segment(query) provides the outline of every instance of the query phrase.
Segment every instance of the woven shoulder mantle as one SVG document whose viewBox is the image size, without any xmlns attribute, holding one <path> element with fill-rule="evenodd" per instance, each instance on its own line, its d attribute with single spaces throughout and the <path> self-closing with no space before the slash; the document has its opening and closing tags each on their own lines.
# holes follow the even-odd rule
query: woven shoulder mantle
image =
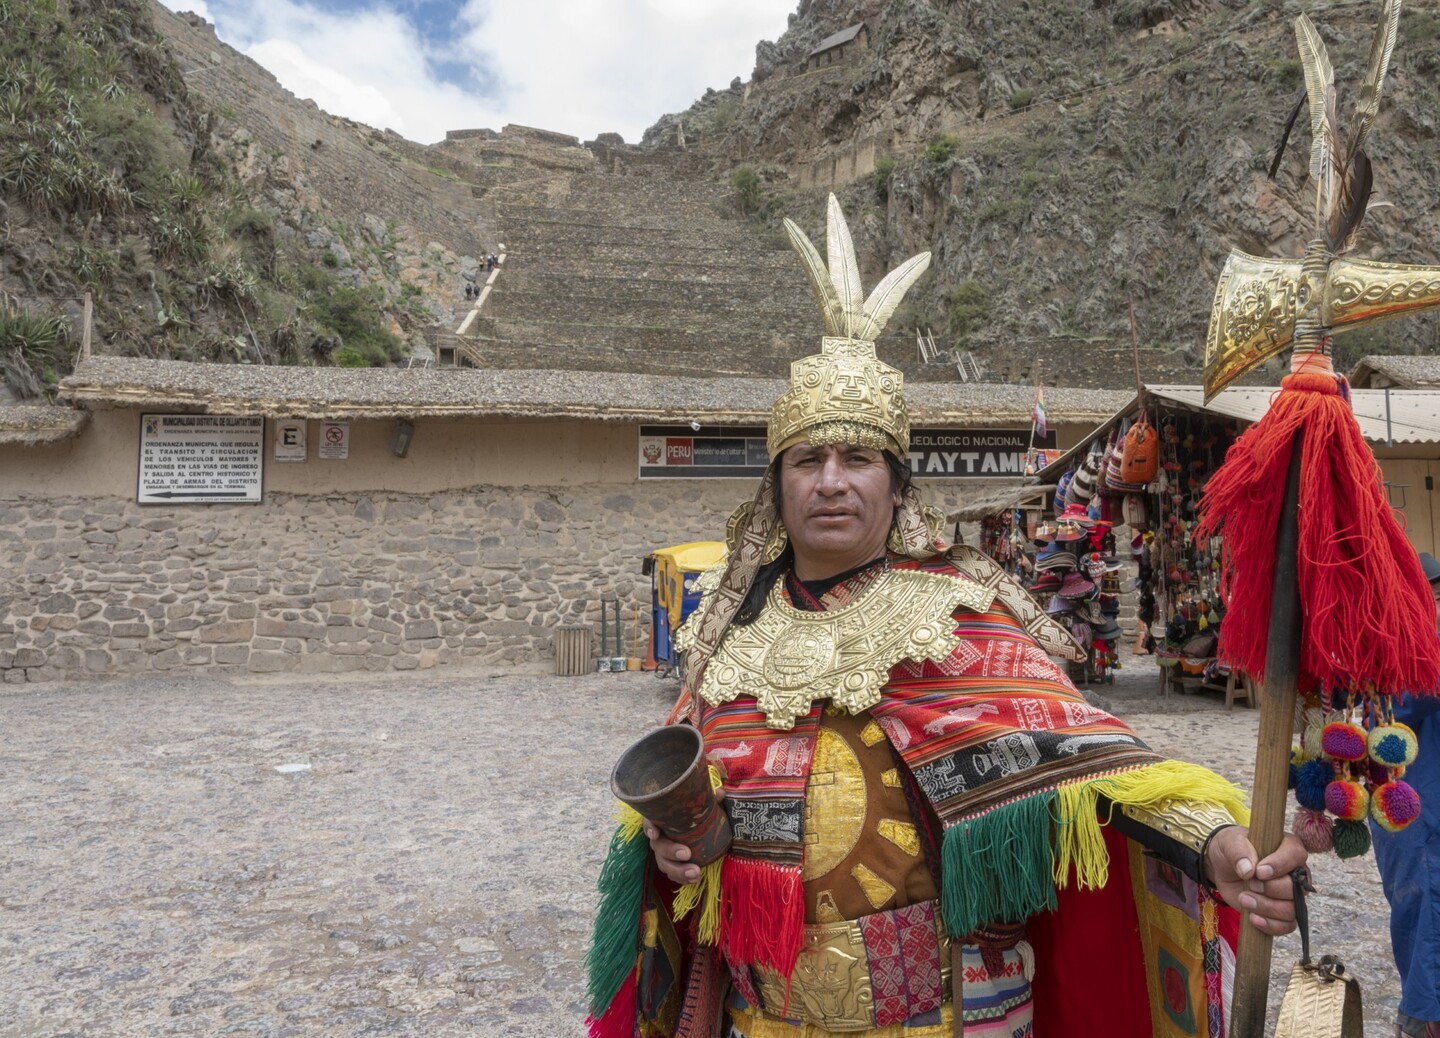
<svg viewBox="0 0 1440 1038">
<path fill-rule="evenodd" d="M 698 694 L 713 707 L 746 695 L 755 698 L 770 728 L 791 730 L 797 717 L 807 714 L 815 700 L 829 698 L 854 715 L 877 704 L 892 667 L 904 659 L 942 661 L 958 647 L 952 615 L 959 607 L 986 610 L 994 599 L 994 591 L 957 575 L 893 569 L 876 578 L 849 605 L 821 612 L 806 612 L 788 604 L 778 581 L 754 623 L 729 628 L 706 667 Z M 677 647 L 687 650 L 691 641 L 688 622 L 677 634 Z"/>
</svg>

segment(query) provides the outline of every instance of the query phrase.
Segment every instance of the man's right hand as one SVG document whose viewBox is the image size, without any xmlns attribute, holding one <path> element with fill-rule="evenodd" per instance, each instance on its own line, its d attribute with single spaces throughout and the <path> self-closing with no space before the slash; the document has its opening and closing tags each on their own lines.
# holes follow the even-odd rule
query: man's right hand
<svg viewBox="0 0 1440 1038">
<path fill-rule="evenodd" d="M 691 863 L 692 853 L 689 848 L 666 837 L 663 831 L 647 819 L 643 819 L 643 831 L 649 840 L 658 867 L 665 876 L 678 885 L 686 885 L 700 881 L 701 867 Z M 724 788 L 716 788 L 715 795 L 722 805 L 725 798 Z"/>
<path fill-rule="evenodd" d="M 648 838 L 659 869 L 665 876 L 678 885 L 687 885 L 700 880 L 701 870 L 698 865 L 690 864 L 691 851 L 688 847 L 667 838 L 657 826 L 646 819 L 643 830 Z"/>
</svg>

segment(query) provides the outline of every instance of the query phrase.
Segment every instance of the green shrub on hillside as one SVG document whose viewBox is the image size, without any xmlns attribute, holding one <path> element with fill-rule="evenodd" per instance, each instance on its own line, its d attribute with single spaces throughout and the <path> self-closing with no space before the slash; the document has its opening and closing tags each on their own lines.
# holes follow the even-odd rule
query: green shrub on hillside
<svg viewBox="0 0 1440 1038">
<path fill-rule="evenodd" d="M 741 212 L 752 215 L 758 212 L 764 203 L 764 190 L 762 181 L 758 173 L 752 166 L 742 165 L 733 172 L 730 179 L 731 186 L 735 189 L 737 205 Z"/>
<path fill-rule="evenodd" d="M 68 322 L 61 316 L 26 311 L 7 298 L 0 309 L 0 381 L 7 382 L 24 397 L 46 397 L 58 381 L 60 374 L 70 369 L 71 331 Z"/>
<path fill-rule="evenodd" d="M 991 301 L 987 290 L 980 283 L 973 280 L 965 280 L 949 290 L 945 295 L 947 327 L 957 345 L 964 345 L 971 333 L 983 325 L 991 311 Z"/>
<path fill-rule="evenodd" d="M 924 155 L 925 161 L 933 167 L 948 167 L 955 157 L 959 148 L 959 139 L 955 134 L 944 133 L 926 148 Z"/>
<path fill-rule="evenodd" d="M 334 355 L 337 365 L 351 367 L 382 366 L 401 360 L 405 354 L 404 344 L 390 329 L 390 322 L 381 305 L 382 297 L 374 287 L 356 288 L 338 284 L 329 273 L 312 267 L 304 272 L 306 302 L 301 309 L 321 335 L 329 333 L 336 337 L 339 347 Z"/>
<path fill-rule="evenodd" d="M 884 155 L 876 159 L 875 166 L 870 176 L 871 183 L 877 200 L 883 204 L 888 202 L 891 181 L 896 167 L 896 161 L 892 156 Z"/>
</svg>

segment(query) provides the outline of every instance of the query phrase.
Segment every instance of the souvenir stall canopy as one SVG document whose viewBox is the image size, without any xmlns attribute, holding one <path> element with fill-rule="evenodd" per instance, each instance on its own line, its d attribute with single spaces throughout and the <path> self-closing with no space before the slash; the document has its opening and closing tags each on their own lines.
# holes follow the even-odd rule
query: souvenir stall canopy
<svg viewBox="0 0 1440 1038">
<path fill-rule="evenodd" d="M 957 543 L 973 543 L 984 553 L 999 562 L 1010 574 L 1025 577 L 1031 570 L 1027 541 L 1032 537 L 1046 507 L 1051 490 L 1031 477 L 969 497 L 946 515 L 953 528 L 953 541 Z"/>
<path fill-rule="evenodd" d="M 1215 655 L 1223 608 L 1218 592 L 1220 542 L 1198 543 L 1192 535 L 1202 488 L 1239 432 L 1266 412 L 1276 391 L 1273 387 L 1230 387 L 1205 404 L 1200 386 L 1145 386 L 1128 405 L 1099 426 L 1088 440 L 1081 442 L 1037 473 L 1037 481 L 1055 488 L 1052 504 L 1058 515 L 1075 502 L 1069 488 L 1079 481 L 1096 485 L 1090 515 L 1122 525 L 1120 540 L 1136 565 L 1136 652 L 1152 654 L 1159 665 L 1159 688 L 1192 691 L 1210 687 L 1225 691 L 1228 704 L 1238 697 L 1250 700 L 1248 676 L 1236 673 Z M 1433 551 L 1440 539 L 1440 521 L 1435 476 L 1440 475 L 1440 390 L 1352 390 L 1351 398 L 1356 417 L 1381 466 L 1392 505 L 1403 514 L 1417 551 Z"/>
</svg>

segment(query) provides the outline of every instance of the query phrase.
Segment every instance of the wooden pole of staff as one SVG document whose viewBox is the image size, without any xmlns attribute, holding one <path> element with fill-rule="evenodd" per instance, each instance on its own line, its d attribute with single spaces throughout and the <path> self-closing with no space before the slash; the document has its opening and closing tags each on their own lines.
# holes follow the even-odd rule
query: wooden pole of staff
<svg viewBox="0 0 1440 1038">
<path fill-rule="evenodd" d="M 1261 859 L 1276 851 L 1283 839 L 1294 712 L 1299 665 L 1302 622 L 1297 575 L 1299 473 L 1303 432 L 1295 433 L 1277 533 L 1276 558 L 1264 677 L 1258 693 L 1260 709 L 1250 839 Z M 1271 964 L 1272 938 L 1254 927 L 1242 910 L 1230 1031 L 1231 1038 L 1264 1038 Z"/>
</svg>

